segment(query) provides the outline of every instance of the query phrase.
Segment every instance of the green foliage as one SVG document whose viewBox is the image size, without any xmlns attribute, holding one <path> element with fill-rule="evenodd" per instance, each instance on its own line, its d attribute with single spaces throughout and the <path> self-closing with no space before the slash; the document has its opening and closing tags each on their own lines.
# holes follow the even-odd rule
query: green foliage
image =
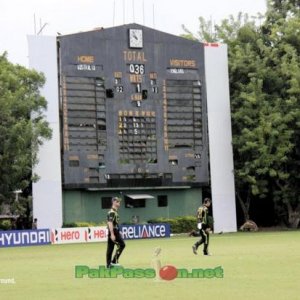
<svg viewBox="0 0 300 300">
<path fill-rule="evenodd" d="M 95 222 L 76 222 L 76 227 L 92 227 L 97 226 Z"/>
<path fill-rule="evenodd" d="M 77 222 L 72 222 L 70 223 L 63 223 L 62 228 L 71 228 L 78 227 L 76 223 Z"/>
<path fill-rule="evenodd" d="M 62 227 L 62 228 L 66 228 L 83 227 L 93 227 L 102 226 L 106 226 L 106 222 L 102 222 L 98 223 L 94 222 L 72 222 L 70 223 L 64 223 Z"/>
<path fill-rule="evenodd" d="M 0 125 L 0 200 L 14 197 L 12 191 L 20 189 L 22 190 L 28 186 L 31 179 L 35 177 L 32 173 L 32 168 L 37 162 L 37 150 L 44 140 L 51 138 L 51 130 L 44 118 L 43 113 L 47 107 L 46 99 L 40 95 L 39 89 L 43 86 L 45 79 L 43 75 L 18 65 L 11 64 L 7 59 L 5 52 L 0 58 Z"/>
<path fill-rule="evenodd" d="M 148 219 L 148 223 L 169 223 L 171 228 L 171 232 L 174 233 L 183 233 L 188 232 L 196 228 L 197 220 L 195 216 L 183 216 L 185 217 L 167 218 L 157 218 L 149 220 Z M 62 227 L 64 228 L 83 227 L 85 227 L 106 226 L 106 222 L 97 223 L 93 222 L 74 222 L 70 223 L 64 223 Z M 208 216 L 208 223 L 211 228 L 213 228 L 213 218 L 210 216 Z M 132 223 L 123 223 L 121 224 L 128 225 L 132 225 Z"/>
<path fill-rule="evenodd" d="M 12 224 L 11 220 L 1 220 L 0 223 L 0 230 L 10 230 L 12 228 Z"/>
<path fill-rule="evenodd" d="M 251 199 L 268 197 L 273 199 L 276 203 L 276 207 L 287 210 L 289 215 L 298 212 L 300 221 L 300 174 L 299 170 L 300 162 L 299 144 L 300 120 L 300 7 L 299 0 L 268 0 L 268 10 L 265 16 L 259 15 L 250 19 L 247 15 L 239 14 L 236 20 L 232 15 L 211 30 L 211 21 L 200 20 L 200 33 L 194 36 L 200 37 L 200 41 L 213 41 L 228 43 L 229 69 L 231 100 L 234 160 L 235 168 L 235 184 L 238 198 L 245 215 L 245 219 L 249 219 L 249 210 Z"/>
<path fill-rule="evenodd" d="M 196 36 L 183 25 L 182 26 L 183 30 L 187 33 L 181 36 L 192 40 L 199 40 L 207 42 L 213 42 L 214 40 L 214 36 L 212 30 L 213 30 L 213 26 L 212 21 L 206 21 L 203 17 L 199 17 L 200 29 L 199 31 L 198 31 Z"/>
<path fill-rule="evenodd" d="M 148 223 L 166 223 L 170 224 L 171 232 L 174 233 L 185 233 L 190 231 L 196 228 L 197 220 L 195 216 L 183 216 L 185 217 L 167 218 L 159 218 L 148 220 Z"/>
</svg>

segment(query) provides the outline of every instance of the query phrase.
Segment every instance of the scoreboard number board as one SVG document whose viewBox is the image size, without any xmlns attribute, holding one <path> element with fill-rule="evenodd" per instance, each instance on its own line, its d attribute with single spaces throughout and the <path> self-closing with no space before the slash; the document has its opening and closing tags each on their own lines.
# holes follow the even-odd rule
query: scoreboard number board
<svg viewBox="0 0 300 300">
<path fill-rule="evenodd" d="M 206 98 L 204 64 L 204 44 L 168 34 L 135 24 L 129 24 L 122 26 L 85 32 L 57 37 L 58 46 L 58 61 L 60 92 L 60 102 L 63 178 L 63 183 L 66 188 L 77 189 L 136 186 L 202 186 L 208 183 L 208 152 Z"/>
</svg>

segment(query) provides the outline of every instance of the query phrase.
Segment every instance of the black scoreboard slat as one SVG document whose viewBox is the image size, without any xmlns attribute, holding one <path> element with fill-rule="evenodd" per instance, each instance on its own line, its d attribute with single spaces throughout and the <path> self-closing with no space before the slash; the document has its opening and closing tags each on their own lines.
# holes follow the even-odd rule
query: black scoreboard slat
<svg viewBox="0 0 300 300">
<path fill-rule="evenodd" d="M 204 49 L 202 44 L 155 30 L 136 24 L 122 26 L 62 36 L 58 36 L 58 61 L 60 88 L 63 178 L 65 188 L 84 188 L 147 186 L 200 186 L 208 183 L 208 153 L 205 78 L 204 69 Z M 136 36 L 131 36 L 131 29 L 136 29 Z"/>
</svg>

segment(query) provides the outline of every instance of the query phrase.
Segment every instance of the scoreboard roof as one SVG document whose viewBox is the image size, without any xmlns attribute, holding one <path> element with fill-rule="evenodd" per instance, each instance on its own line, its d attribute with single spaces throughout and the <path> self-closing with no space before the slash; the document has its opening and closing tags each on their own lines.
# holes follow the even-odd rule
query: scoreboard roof
<svg viewBox="0 0 300 300">
<path fill-rule="evenodd" d="M 152 33 L 153 37 L 157 38 L 158 36 L 164 40 L 172 40 L 173 43 L 180 42 L 184 41 L 184 43 L 199 44 L 204 44 L 197 41 L 191 40 L 175 35 L 171 34 L 155 29 L 142 25 L 135 23 L 128 24 L 112 27 L 105 28 L 103 27 L 98 27 L 91 30 L 62 35 L 58 35 L 57 37 L 59 40 L 70 37 L 75 36 L 87 36 L 90 34 L 96 34 L 100 37 L 108 37 L 117 36 L 120 38 L 121 33 L 125 33 L 125 40 L 126 38 L 126 34 L 129 29 L 140 29 L 147 33 Z M 151 38 L 151 35 L 146 37 Z"/>
</svg>

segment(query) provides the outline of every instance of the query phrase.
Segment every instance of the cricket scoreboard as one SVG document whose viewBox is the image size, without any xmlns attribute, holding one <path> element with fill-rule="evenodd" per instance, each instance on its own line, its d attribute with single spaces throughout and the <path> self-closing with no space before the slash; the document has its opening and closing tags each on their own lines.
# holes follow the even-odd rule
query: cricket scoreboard
<svg viewBox="0 0 300 300">
<path fill-rule="evenodd" d="M 65 188 L 84 189 L 138 186 L 197 186 L 206 185 L 208 181 L 208 149 L 206 99 L 204 64 L 204 44 L 168 34 L 136 24 L 129 24 L 122 26 L 96 30 L 57 37 L 58 49 L 58 68 L 60 99 L 62 179 Z"/>
</svg>

